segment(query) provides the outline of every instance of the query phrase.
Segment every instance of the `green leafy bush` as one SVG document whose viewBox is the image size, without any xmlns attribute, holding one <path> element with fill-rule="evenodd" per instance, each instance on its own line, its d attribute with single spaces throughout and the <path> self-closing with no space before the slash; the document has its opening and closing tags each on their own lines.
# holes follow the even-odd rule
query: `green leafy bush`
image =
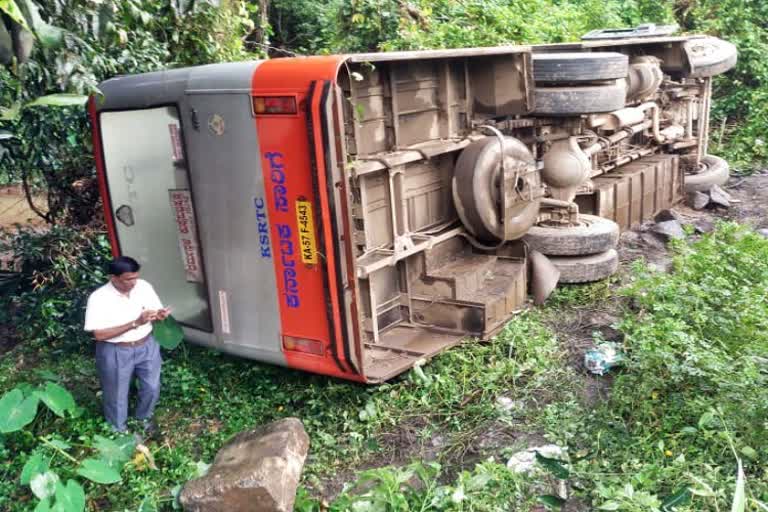
<svg viewBox="0 0 768 512">
<path fill-rule="evenodd" d="M 440 483 L 441 464 L 415 462 L 401 468 L 387 467 L 368 470 L 361 473 L 355 482 L 348 484 L 337 498 L 328 507 L 323 507 L 319 501 L 309 497 L 305 490 L 300 489 L 294 509 L 298 512 L 319 512 L 324 509 L 333 512 L 360 511 L 381 512 L 450 511 L 479 510 L 487 511 L 528 510 L 537 500 L 527 492 L 529 483 L 525 476 L 510 472 L 505 466 L 490 460 L 478 464 L 473 471 L 461 471 L 451 484 Z"/>
<path fill-rule="evenodd" d="M 88 295 L 92 290 L 106 281 L 106 264 L 111 256 L 106 236 L 97 231 L 60 226 L 54 226 L 42 232 L 27 228 L 14 233 L 6 233 L 0 244 L 0 251 L 12 253 L 20 269 L 13 279 L 5 283 L 3 293 L 0 297 L 0 313 L 3 323 L 14 326 L 18 334 L 24 341 L 65 344 L 76 346 L 88 338 L 82 329 L 85 305 Z"/>
<path fill-rule="evenodd" d="M 23 486 L 28 486 L 38 501 L 35 512 L 82 512 L 85 508 L 86 493 L 83 487 L 76 479 L 68 479 L 65 484 L 59 475 L 78 476 L 99 484 L 113 484 L 122 481 L 120 471 L 131 458 L 135 445 L 133 436 L 121 435 L 114 439 L 96 435 L 88 444 L 90 451 L 78 450 L 81 457 L 90 452 L 97 456 L 79 460 L 69 453 L 74 448 L 71 444 L 54 437 L 40 436 L 41 443 L 26 460 L 17 481 Z M 82 414 L 82 409 L 78 408 L 71 393 L 55 382 L 47 381 L 34 388 L 25 382 L 0 397 L 0 435 L 18 432 L 30 427 L 37 415 L 38 405 L 41 401 L 58 417 L 76 417 Z M 56 466 L 51 465 L 56 461 Z"/>
<path fill-rule="evenodd" d="M 768 239 L 736 224 L 721 224 L 715 232 L 693 243 L 678 241 L 674 246 L 674 270 L 670 275 L 636 265 L 633 282 L 621 291 L 631 305 L 619 326 L 625 337 L 626 369 L 616 374 L 609 399 L 588 413 L 566 400 L 548 408 L 548 423 L 553 435 L 590 454 L 576 465 L 576 476 L 602 510 L 658 510 L 666 501 L 689 494 L 690 504 L 677 510 L 724 510 L 731 502 L 739 463 L 734 454 L 743 459 L 753 501 L 768 498 L 768 482 L 761 467 L 768 458 L 768 433 L 764 427 L 768 411 L 768 374 L 766 370 L 768 342 Z"/>
</svg>

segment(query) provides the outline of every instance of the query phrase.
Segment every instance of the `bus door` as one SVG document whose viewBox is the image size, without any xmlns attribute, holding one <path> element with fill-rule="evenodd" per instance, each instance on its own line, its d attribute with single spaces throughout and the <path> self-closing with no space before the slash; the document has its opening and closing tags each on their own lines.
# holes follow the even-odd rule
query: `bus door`
<svg viewBox="0 0 768 512">
<path fill-rule="evenodd" d="M 205 274 L 197 234 L 195 210 L 192 205 L 189 177 L 183 156 L 179 113 L 176 106 L 161 106 L 148 109 L 100 112 L 98 121 L 103 151 L 103 164 L 105 175 L 101 176 L 111 205 L 111 218 L 107 221 L 114 224 L 112 234 L 118 246 L 112 248 L 118 253 L 136 258 L 142 266 L 141 275 L 155 287 L 164 304 L 171 307 L 173 316 L 183 325 L 210 333 L 212 327 Z"/>
</svg>

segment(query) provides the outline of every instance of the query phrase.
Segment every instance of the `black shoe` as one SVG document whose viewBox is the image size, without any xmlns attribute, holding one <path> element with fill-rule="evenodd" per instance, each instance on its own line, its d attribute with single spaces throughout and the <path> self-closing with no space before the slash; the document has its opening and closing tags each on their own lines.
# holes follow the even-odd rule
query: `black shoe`
<svg viewBox="0 0 768 512">
<path fill-rule="evenodd" d="M 144 435 L 147 439 L 155 437 L 159 433 L 159 429 L 157 424 L 152 418 L 142 421 L 142 430 Z"/>
</svg>

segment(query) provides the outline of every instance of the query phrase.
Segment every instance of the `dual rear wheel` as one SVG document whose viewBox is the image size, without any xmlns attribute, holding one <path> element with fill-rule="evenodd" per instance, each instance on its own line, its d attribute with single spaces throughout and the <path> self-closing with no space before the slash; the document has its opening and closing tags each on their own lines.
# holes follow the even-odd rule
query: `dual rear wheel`
<svg viewBox="0 0 768 512">
<path fill-rule="evenodd" d="M 619 235 L 619 226 L 613 221 L 595 215 L 580 214 L 578 224 L 565 226 L 541 224 L 532 227 L 523 238 L 530 249 L 538 251 L 548 257 L 550 261 L 560 272 L 559 283 L 583 283 L 601 280 L 614 274 L 618 268 L 619 261 L 616 249 Z"/>
</svg>

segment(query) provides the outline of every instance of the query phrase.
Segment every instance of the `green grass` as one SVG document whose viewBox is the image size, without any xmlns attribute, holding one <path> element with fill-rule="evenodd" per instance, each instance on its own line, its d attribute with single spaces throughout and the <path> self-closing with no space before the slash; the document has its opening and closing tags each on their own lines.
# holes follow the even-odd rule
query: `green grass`
<svg viewBox="0 0 768 512">
<path fill-rule="evenodd" d="M 306 485 L 318 492 L 327 477 L 361 464 L 374 465 L 391 457 L 392 447 L 387 444 L 399 430 L 415 431 L 424 443 L 437 434 L 446 438 L 445 457 L 461 452 L 472 439 L 472 434 L 491 422 L 509 420 L 494 404 L 500 394 L 522 399 L 534 393 L 549 394 L 560 373 L 556 339 L 530 313 L 516 317 L 492 343 L 468 342 L 386 385 L 367 387 L 230 357 L 191 345 L 166 357 L 163 373 L 163 389 L 157 416 L 162 427 L 170 431 L 167 442 L 152 446 L 159 472 L 128 466 L 121 487 L 90 486 L 88 497 L 108 509 L 133 509 L 145 495 L 168 501 L 169 490 L 194 475 L 199 461 L 210 462 L 222 443 L 239 431 L 285 416 L 301 417 L 310 436 L 311 448 L 304 474 Z M 106 434 L 106 427 L 101 421 L 95 371 L 88 349 L 58 353 L 54 347 L 20 347 L 3 361 L 0 385 L 6 390 L 24 380 L 35 382 L 39 377 L 29 370 L 50 371 L 60 376 L 60 383 L 72 391 L 85 412 L 80 418 L 64 420 L 45 413 L 30 430 L 6 436 L 4 444 L 19 455 L 0 464 L 0 479 L 13 483 L 39 437 L 54 433 L 69 442 L 93 433 Z M 29 490 L 10 484 L 0 496 L 0 506 L 17 511 L 20 498 L 29 498 Z M 418 440 L 405 449 L 415 449 L 414 458 L 418 458 Z"/>
<path fill-rule="evenodd" d="M 768 458 L 768 390 L 768 240 L 729 223 L 695 243 L 676 243 L 673 274 L 661 274 L 636 265 L 622 289 L 611 283 L 562 288 L 547 307 L 517 315 L 491 343 L 467 342 L 385 385 L 368 387 L 240 360 L 194 346 L 184 346 L 166 357 L 159 421 L 169 433 L 164 442 L 151 444 L 158 471 L 130 462 L 123 472 L 124 484 L 111 486 L 85 484 L 93 510 L 136 510 L 144 497 L 150 497 L 164 509 L 171 509 L 170 490 L 197 474 L 200 463 L 209 463 L 222 443 L 237 432 L 281 417 L 300 416 L 312 441 L 296 510 L 320 511 L 316 498 L 330 485 L 363 480 L 361 487 L 346 487 L 331 505 L 331 510 L 533 510 L 541 494 L 552 494 L 554 474 L 544 468 L 532 476 L 513 475 L 504 466 L 505 458 L 531 440 L 567 446 L 569 458 L 560 469 L 567 475 L 568 489 L 588 509 L 634 511 L 672 510 L 663 503 L 676 501 L 678 511 L 729 511 L 736 486 L 738 457 L 746 470 L 747 510 L 762 510 L 756 502 L 768 500 L 768 480 L 763 469 Z M 42 436 L 56 436 L 74 445 L 70 452 L 78 458 L 88 450 L 87 439 L 107 432 L 101 419 L 93 361 L 87 347 L 71 348 L 28 342 L 5 356 L 0 364 L 0 390 L 7 390 L 23 381 L 36 383 L 53 371 L 85 410 L 77 419 L 61 419 L 46 411 L 25 431 L 3 437 L 0 456 L 0 510 L 29 510 L 35 501 L 27 488 L 17 485 L 22 466 Z M 566 359 L 568 336 L 558 339 L 546 325 L 590 307 L 612 302 L 624 308 L 620 325 L 627 358 L 626 367 L 613 371 L 610 397 L 587 408 L 584 401 L 585 376 Z M 494 428 L 513 433 L 521 442 L 483 450 Z M 495 405 L 500 395 L 517 401 L 521 407 L 506 413 Z M 435 457 L 432 462 L 420 460 L 429 452 Z M 392 460 L 395 467 L 379 468 Z"/>
</svg>

